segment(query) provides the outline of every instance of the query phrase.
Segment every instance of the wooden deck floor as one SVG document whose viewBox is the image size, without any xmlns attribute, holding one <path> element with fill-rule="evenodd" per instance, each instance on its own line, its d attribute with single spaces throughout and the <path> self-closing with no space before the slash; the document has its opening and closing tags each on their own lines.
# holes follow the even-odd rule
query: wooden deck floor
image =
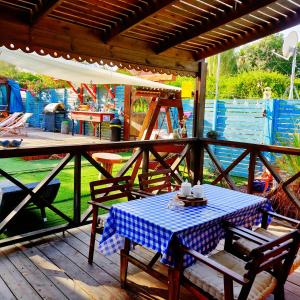
<svg viewBox="0 0 300 300">
<path fill-rule="evenodd" d="M 87 258 L 89 238 L 89 226 L 68 230 L 64 236 L 60 234 L 54 235 L 41 239 L 1 249 L 0 254 L 0 299 L 62 299 L 145 299 L 149 300 L 156 299 L 165 299 L 167 295 L 167 286 L 133 266 L 129 266 L 129 274 L 128 278 L 130 282 L 128 290 L 122 290 L 119 286 L 119 253 L 106 257 L 96 252 L 93 267 L 87 263 Z M 286 300 L 300 300 L 300 268 L 297 272 L 293 273 L 286 285 Z M 134 254 L 143 260 L 147 260 L 153 255 L 150 251 L 137 247 Z M 187 291 L 182 289 L 181 300 L 194 299 Z M 167 270 L 158 262 L 155 267 L 164 272 Z"/>
<path fill-rule="evenodd" d="M 26 135 L 21 135 L 17 137 L 17 138 L 22 138 L 23 140 L 21 147 L 23 148 L 36 147 L 61 146 L 59 145 L 72 145 L 93 144 L 97 144 L 107 142 L 107 140 L 101 140 L 97 137 L 93 136 L 86 136 L 78 134 L 72 136 L 72 134 L 63 134 L 56 132 L 46 132 L 40 129 L 36 128 L 26 128 Z M 15 135 L 7 135 L 2 138 L 5 139 L 16 139 Z"/>
</svg>

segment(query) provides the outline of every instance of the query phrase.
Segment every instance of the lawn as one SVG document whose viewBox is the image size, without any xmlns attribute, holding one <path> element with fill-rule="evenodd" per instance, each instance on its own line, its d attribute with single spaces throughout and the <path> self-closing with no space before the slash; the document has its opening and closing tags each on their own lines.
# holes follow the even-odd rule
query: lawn
<svg viewBox="0 0 300 300">
<path fill-rule="evenodd" d="M 23 183 L 37 182 L 41 180 L 58 164 L 60 160 L 54 160 L 44 159 L 40 160 L 26 161 L 21 158 L 7 158 L 5 159 L 1 159 L 1 167 L 7 172 L 12 175 Z M 15 221 L 11 224 L 6 232 L 0 236 L 2 238 L 47 227 L 63 224 L 65 221 L 49 209 L 46 209 L 46 213 L 48 221 L 45 223 L 41 220 L 40 211 L 36 206 L 32 204 L 25 210 L 16 217 Z M 60 180 L 61 184 L 58 194 L 54 202 L 55 207 L 62 211 L 71 218 L 73 218 L 73 208 L 74 172 L 74 162 L 70 160 L 69 164 L 55 177 Z M 89 182 L 93 181 L 98 179 L 99 172 L 84 159 L 82 160 L 81 179 L 81 212 L 83 213 L 88 207 L 88 201 L 90 200 L 89 187 Z M 210 183 L 212 179 L 211 172 L 205 168 L 205 178 L 204 182 Z M 115 176 L 124 164 L 115 164 L 113 170 L 113 176 Z M 245 178 L 235 178 L 235 180 L 238 185 L 245 184 Z M 120 153 L 123 157 L 129 158 L 132 154 L 128 152 Z M 5 179 L 0 177 L 0 181 Z M 130 174 L 131 170 L 127 172 Z M 137 185 L 137 178 L 135 183 Z M 121 199 L 120 201 L 125 201 Z"/>
</svg>

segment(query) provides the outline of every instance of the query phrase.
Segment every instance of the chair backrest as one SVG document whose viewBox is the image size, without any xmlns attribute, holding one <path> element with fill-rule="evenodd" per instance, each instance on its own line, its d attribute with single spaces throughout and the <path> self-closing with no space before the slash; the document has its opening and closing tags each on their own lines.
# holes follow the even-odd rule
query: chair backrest
<svg viewBox="0 0 300 300">
<path fill-rule="evenodd" d="M 145 173 L 138 176 L 139 180 L 139 186 L 140 190 L 150 193 L 157 194 L 163 191 L 164 190 L 171 191 L 171 170 L 169 169 L 162 169 L 157 171 Z"/>
<path fill-rule="evenodd" d="M 19 116 L 23 114 L 22 112 L 15 112 L 6 118 L 1 122 L 0 123 L 0 127 L 4 127 L 12 125 Z"/>
<path fill-rule="evenodd" d="M 95 202 L 101 203 L 112 200 L 116 200 L 122 198 L 127 197 L 127 201 L 133 199 L 131 193 L 130 176 L 122 176 L 124 177 L 110 178 L 96 181 L 90 182 L 90 189 L 92 201 L 97 201 Z"/>
<path fill-rule="evenodd" d="M 32 115 L 32 113 L 26 113 L 20 117 L 15 123 L 8 127 L 11 128 L 15 128 L 24 127 L 26 122 Z"/>
<path fill-rule="evenodd" d="M 245 285 L 240 293 L 246 293 L 250 292 L 251 284 L 254 280 L 256 275 L 262 271 L 268 271 L 272 270 L 272 275 L 276 278 L 278 282 L 278 286 L 282 287 L 287 279 L 289 272 L 291 268 L 300 244 L 300 234 L 299 230 L 293 230 L 293 231 L 280 237 L 276 239 L 259 246 L 251 251 L 249 255 L 250 260 L 246 264 L 247 273 L 243 276 L 249 280 L 249 285 Z"/>
</svg>

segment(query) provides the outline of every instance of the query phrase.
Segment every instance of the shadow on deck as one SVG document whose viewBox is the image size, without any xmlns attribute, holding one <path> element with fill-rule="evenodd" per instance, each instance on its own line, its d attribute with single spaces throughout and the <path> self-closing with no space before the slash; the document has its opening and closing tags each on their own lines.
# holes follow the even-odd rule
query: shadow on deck
<svg viewBox="0 0 300 300">
<path fill-rule="evenodd" d="M 94 263 L 91 267 L 87 262 L 87 257 L 89 241 L 89 226 L 68 230 L 65 235 L 59 234 L 13 246 L 0 249 L 0 299 L 105 299 L 167 299 L 167 286 L 133 266 L 129 265 L 129 290 L 121 290 L 119 282 L 119 254 L 105 257 L 99 253 L 95 253 Z M 286 300 L 300 300 L 300 268 L 290 276 L 286 286 Z M 148 260 L 152 258 L 153 252 L 137 246 L 134 254 L 141 260 Z M 193 299 L 192 295 L 183 288 L 181 294 L 181 299 Z M 154 267 L 163 273 L 168 270 L 158 262 Z"/>
</svg>

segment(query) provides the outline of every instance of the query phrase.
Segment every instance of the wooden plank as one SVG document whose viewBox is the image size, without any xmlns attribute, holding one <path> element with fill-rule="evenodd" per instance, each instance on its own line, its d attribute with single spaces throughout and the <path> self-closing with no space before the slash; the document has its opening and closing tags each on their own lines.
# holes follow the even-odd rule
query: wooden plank
<svg viewBox="0 0 300 300">
<path fill-rule="evenodd" d="M 17 299 L 27 299 L 38 300 L 42 299 L 39 295 L 31 286 L 21 274 L 17 269 L 9 260 L 4 254 L 0 252 L 0 275 L 2 279 L 10 290 L 13 291 L 14 294 Z"/>
<path fill-rule="evenodd" d="M 26 280 L 43 299 L 67 299 L 63 293 L 58 289 L 53 284 L 25 255 L 22 251 L 18 250 L 11 253 L 5 250 L 2 252 L 6 254 L 10 261 Z"/>
<path fill-rule="evenodd" d="M 98 286 L 97 281 L 91 276 L 75 264 L 69 257 L 76 255 L 77 251 L 74 249 L 67 257 L 54 246 L 61 242 L 59 241 L 53 241 L 36 247 L 43 253 L 56 265 L 60 268 L 64 270 L 64 271 L 76 284 L 82 290 L 90 297 L 99 297 L 105 299 L 108 295 L 107 290 L 101 287 L 95 292 L 92 287 Z"/>
<path fill-rule="evenodd" d="M 14 300 L 16 299 L 12 292 L 11 291 L 2 279 L 0 276 L 0 299 Z"/>
<path fill-rule="evenodd" d="M 32 244 L 22 245 L 22 246 L 22 251 L 52 283 L 69 299 L 80 299 L 84 300 L 88 299 L 88 295 L 66 274 L 63 269 L 58 266 L 53 262 L 43 253 L 35 246 Z"/>
<path fill-rule="evenodd" d="M 96 280 L 98 284 L 97 287 L 93 287 L 91 290 L 95 293 L 101 297 L 104 297 L 108 299 L 113 297 L 115 299 L 124 299 L 128 298 L 128 293 L 124 290 L 120 289 L 119 285 L 120 285 L 118 281 L 111 276 L 106 272 L 96 265 L 91 265 L 87 263 L 87 258 L 80 252 L 76 249 L 70 246 L 65 240 L 65 238 L 63 238 L 50 243 L 53 247 L 67 257 L 77 266 L 87 274 L 95 280 Z M 104 259 L 103 255 L 101 259 Z"/>
</svg>

